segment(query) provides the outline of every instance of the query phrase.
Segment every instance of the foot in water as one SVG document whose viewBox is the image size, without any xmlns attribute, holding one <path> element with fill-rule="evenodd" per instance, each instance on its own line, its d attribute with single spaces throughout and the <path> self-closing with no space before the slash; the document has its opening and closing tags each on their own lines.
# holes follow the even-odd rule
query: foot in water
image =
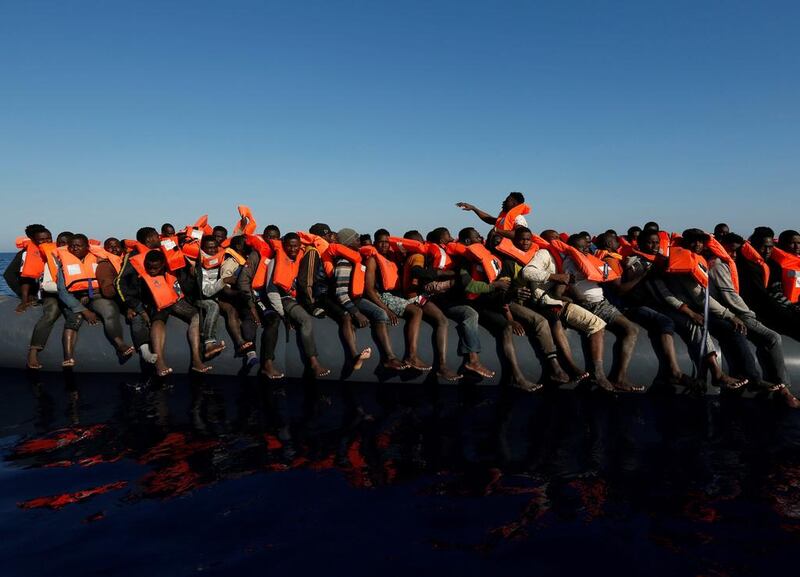
<svg viewBox="0 0 800 577">
<path fill-rule="evenodd" d="M 490 370 L 478 361 L 471 361 L 473 362 L 468 362 L 463 365 L 463 369 L 469 371 L 487 379 L 491 379 L 495 376 L 495 372 Z"/>
<path fill-rule="evenodd" d="M 447 367 L 442 367 L 437 372 L 437 376 L 442 379 L 449 382 L 455 382 L 461 379 L 462 375 L 452 370 Z"/>
<path fill-rule="evenodd" d="M 362 368 L 363 362 L 370 358 L 372 351 L 371 347 L 365 347 L 353 360 L 353 369 L 358 370 Z"/>
<path fill-rule="evenodd" d="M 424 372 L 432 370 L 432 366 L 427 364 L 416 356 L 411 357 L 407 357 L 403 360 L 403 364 L 412 369 Z"/>
</svg>

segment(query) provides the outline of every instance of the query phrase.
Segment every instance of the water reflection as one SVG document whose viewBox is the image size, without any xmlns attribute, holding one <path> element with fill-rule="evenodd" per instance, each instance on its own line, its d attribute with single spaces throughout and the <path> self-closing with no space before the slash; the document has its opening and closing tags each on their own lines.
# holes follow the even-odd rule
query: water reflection
<svg viewBox="0 0 800 577">
<path fill-rule="evenodd" d="M 72 375 L 62 382 L 28 382 L 35 408 L 33 415 L 19 416 L 34 428 L 4 453 L 6 464 L 16 468 L 89 468 L 101 463 L 133 462 L 141 466 L 142 475 L 61 493 L 29 496 L 20 507 L 57 509 L 115 491 L 125 507 L 147 500 L 167 500 L 235 478 L 302 470 L 314 474 L 334 474 L 358 490 L 405 486 L 445 517 L 458 518 L 458 506 L 480 499 L 506 516 L 487 511 L 483 530 L 468 536 L 444 525 L 428 543 L 433 550 L 490 552 L 513 542 L 529 542 L 549 533 L 590 526 L 633 532 L 651 544 L 709 571 L 745 573 L 768 562 L 780 563 L 785 546 L 796 546 L 800 537 L 800 417 L 779 407 L 741 399 L 632 396 L 616 398 L 580 392 L 555 391 L 533 396 L 499 388 L 313 383 L 270 384 L 252 379 L 177 379 L 172 383 L 118 383 L 119 377 Z"/>
</svg>

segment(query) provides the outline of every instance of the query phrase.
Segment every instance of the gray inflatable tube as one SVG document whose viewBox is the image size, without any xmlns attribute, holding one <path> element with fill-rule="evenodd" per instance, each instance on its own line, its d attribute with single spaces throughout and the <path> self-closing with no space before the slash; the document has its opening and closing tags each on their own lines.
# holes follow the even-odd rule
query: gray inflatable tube
<svg viewBox="0 0 800 577">
<path fill-rule="evenodd" d="M 421 382 L 433 376 L 415 371 L 385 372 L 380 366 L 376 349 L 368 329 L 360 329 L 356 335 L 360 346 L 372 346 L 374 353 L 361 370 L 350 373 L 344 369 L 344 355 L 336 324 L 330 319 L 315 320 L 315 336 L 321 362 L 333 371 L 329 379 L 343 379 L 361 382 Z M 33 327 L 41 314 L 41 308 L 35 307 L 20 315 L 14 311 L 18 300 L 0 295 L 0 368 L 23 368 Z M 106 340 L 100 325 L 90 326 L 85 324 L 80 331 L 75 356 L 77 363 L 75 370 L 82 372 L 136 372 L 140 370 L 137 356 L 120 366 L 113 349 Z M 647 333 L 642 329 L 637 343 L 629 375 L 633 382 L 649 385 L 657 373 L 658 361 Z M 167 324 L 167 363 L 179 372 L 189 368 L 189 356 L 185 334 L 187 325 L 173 317 Z M 275 360 L 288 377 L 303 377 L 303 366 L 296 331 L 290 331 L 288 343 L 282 326 Z M 527 336 L 514 337 L 520 363 L 526 375 L 533 381 L 539 381 L 542 372 L 541 363 Z M 64 321 L 58 320 L 54 328 L 47 346 L 40 356 L 44 370 L 61 370 L 62 349 L 60 340 Z M 483 385 L 499 382 L 502 371 L 495 339 L 481 328 L 482 361 L 499 375 L 491 380 L 484 380 Z M 233 356 L 232 350 L 227 350 L 211 362 L 214 375 L 239 375 L 242 369 L 242 360 Z M 800 383 L 800 343 L 784 336 L 783 343 L 787 364 L 794 383 Z M 430 325 L 423 323 L 420 345 L 420 357 L 428 363 L 433 360 Z M 461 363 L 457 353 L 458 336 L 452 322 L 449 333 L 448 359 L 453 369 Z M 390 328 L 394 350 L 401 357 L 404 348 L 402 326 Z M 675 339 L 680 361 L 685 371 L 691 374 L 692 365 L 681 339 Z M 575 331 L 568 330 L 569 338 L 576 358 L 580 359 L 582 348 L 581 338 Z M 606 333 L 605 367 L 610 367 L 615 336 Z M 220 326 L 220 335 L 226 335 L 224 327 Z"/>
</svg>

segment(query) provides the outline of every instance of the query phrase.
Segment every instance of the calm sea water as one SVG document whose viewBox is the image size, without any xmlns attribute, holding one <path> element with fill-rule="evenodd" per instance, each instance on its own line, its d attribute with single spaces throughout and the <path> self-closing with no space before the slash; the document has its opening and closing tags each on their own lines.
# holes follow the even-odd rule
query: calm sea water
<svg viewBox="0 0 800 577">
<path fill-rule="evenodd" d="M 800 414 L 738 399 L 631 396 L 616 399 L 563 391 L 533 396 L 503 392 L 497 388 L 375 386 L 334 383 L 270 386 L 256 380 L 176 378 L 166 387 L 118 376 L 45 374 L 38 377 L 4 370 L 0 425 L 0 557 L 3 576 L 54 575 L 365 575 L 562 575 L 777 575 L 794 565 L 800 541 Z"/>
</svg>

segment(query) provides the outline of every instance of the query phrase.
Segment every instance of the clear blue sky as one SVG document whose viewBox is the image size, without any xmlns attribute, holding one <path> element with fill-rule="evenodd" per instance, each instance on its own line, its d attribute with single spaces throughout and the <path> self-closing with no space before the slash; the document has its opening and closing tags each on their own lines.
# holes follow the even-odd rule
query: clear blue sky
<svg viewBox="0 0 800 577">
<path fill-rule="evenodd" d="M 478 221 L 453 206 L 462 199 L 494 212 L 509 190 L 523 191 L 533 207 L 532 227 L 598 231 L 656 219 L 666 228 L 711 227 L 721 219 L 743 233 L 760 224 L 800 228 L 797 199 L 800 188 L 800 4 L 791 1 L 547 2 L 519 1 L 164 1 L 8 1 L 0 4 L 0 248 L 7 250 L 27 222 L 44 222 L 55 232 L 67 228 L 100 237 L 133 235 L 137 227 L 170 221 L 181 227 L 207 211 L 213 223 L 233 224 L 237 202 L 251 205 L 261 225 L 274 221 L 287 231 L 319 221 L 369 232 L 382 226 L 396 232 L 445 224 L 455 230 Z"/>
</svg>

